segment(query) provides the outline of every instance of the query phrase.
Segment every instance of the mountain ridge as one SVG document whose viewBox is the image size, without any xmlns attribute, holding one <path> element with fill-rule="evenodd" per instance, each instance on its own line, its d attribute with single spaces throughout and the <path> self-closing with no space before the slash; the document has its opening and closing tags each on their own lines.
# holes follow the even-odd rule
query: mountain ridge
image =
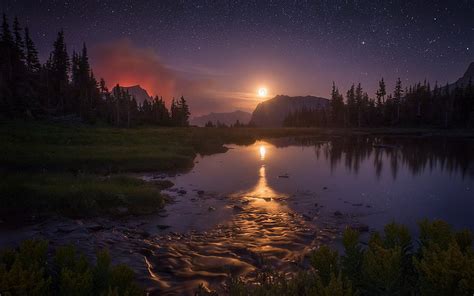
<svg viewBox="0 0 474 296">
<path fill-rule="evenodd" d="M 237 120 L 243 124 L 248 124 L 251 118 L 251 113 L 239 110 L 229 112 L 213 112 L 200 116 L 195 117 L 190 120 L 192 125 L 203 126 L 210 121 L 214 124 L 218 122 L 223 124 L 230 125 L 234 124 Z"/>
<path fill-rule="evenodd" d="M 449 91 L 450 93 L 453 92 L 456 87 L 465 87 L 469 84 L 470 80 L 473 84 L 474 82 L 474 61 L 469 64 L 469 65 L 462 77 L 458 78 L 454 83 L 448 83 Z M 445 91 L 446 87 L 446 85 L 440 87 L 441 92 Z"/>
<path fill-rule="evenodd" d="M 292 112 L 298 111 L 307 108 L 305 109 L 321 110 L 329 107 L 329 100 L 325 98 L 307 95 L 308 96 L 296 96 L 278 95 L 273 98 L 260 103 L 256 107 L 252 114 L 252 117 L 250 122 L 252 125 L 264 127 L 275 127 L 282 126 L 286 116 Z"/>
<path fill-rule="evenodd" d="M 138 105 L 142 105 L 143 104 L 145 100 L 151 101 L 152 97 L 148 94 L 147 90 L 143 88 L 138 84 L 137 85 L 127 86 L 120 86 L 121 89 L 125 91 L 129 91 L 127 92 L 134 97 Z M 117 86 L 116 86 L 112 89 L 112 93 L 113 93 Z"/>
</svg>

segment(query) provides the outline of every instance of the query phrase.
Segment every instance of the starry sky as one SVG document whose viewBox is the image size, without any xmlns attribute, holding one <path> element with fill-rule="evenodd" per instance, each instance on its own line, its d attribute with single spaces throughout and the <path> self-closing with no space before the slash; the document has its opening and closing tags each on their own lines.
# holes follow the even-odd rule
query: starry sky
<svg viewBox="0 0 474 296">
<path fill-rule="evenodd" d="M 405 85 L 426 79 L 443 83 L 454 81 L 462 75 L 474 58 L 474 0 L 430 1 L 417 0 L 409 1 L 325 0 L 303 1 L 269 1 L 259 0 L 241 1 L 219 0 L 144 0 L 140 1 L 122 0 L 45 0 L 25 1 L 2 0 L 1 8 L 9 17 L 18 16 L 21 23 L 29 26 L 43 60 L 48 56 L 58 29 L 64 29 L 69 50 L 80 50 L 83 42 L 87 43 L 96 76 L 104 77 L 110 87 L 118 83 L 125 85 L 140 84 L 151 94 L 163 95 L 167 100 L 174 96 L 184 95 L 190 103 L 194 115 L 215 111 L 252 110 L 261 99 L 257 95 L 258 88 L 264 86 L 269 90 L 268 98 L 277 94 L 329 96 L 333 80 L 344 93 L 351 84 L 360 82 L 370 96 L 374 96 L 379 79 L 383 76 L 391 92 L 398 76 Z"/>
</svg>

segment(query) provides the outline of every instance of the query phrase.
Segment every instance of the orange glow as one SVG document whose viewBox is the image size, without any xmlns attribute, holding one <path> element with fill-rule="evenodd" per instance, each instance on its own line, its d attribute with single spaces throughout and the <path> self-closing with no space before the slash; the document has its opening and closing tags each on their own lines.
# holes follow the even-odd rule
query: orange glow
<svg viewBox="0 0 474 296">
<path fill-rule="evenodd" d="M 260 158 L 263 162 L 265 160 L 266 152 L 266 147 L 263 145 L 261 145 L 259 149 L 260 154 Z"/>
</svg>

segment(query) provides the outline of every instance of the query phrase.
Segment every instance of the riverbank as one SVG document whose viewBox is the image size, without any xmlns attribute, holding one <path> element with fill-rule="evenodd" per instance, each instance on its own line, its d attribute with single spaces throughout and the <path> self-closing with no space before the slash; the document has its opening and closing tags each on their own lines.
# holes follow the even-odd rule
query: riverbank
<svg viewBox="0 0 474 296">
<path fill-rule="evenodd" d="M 32 219 L 28 225 L 1 223 L 0 245 L 14 247 L 26 239 L 48 240 L 52 249 L 73 242 L 78 250 L 93 262 L 97 249 L 109 249 L 114 264 L 125 264 L 135 272 L 138 283 L 152 294 L 193 294 L 199 285 L 225 294 L 258 294 L 253 284 L 264 278 L 266 267 L 279 271 L 269 277 L 288 279 L 291 285 L 302 279 L 296 275 L 301 271 L 310 271 L 304 277 L 313 277 L 310 265 L 313 252 L 324 245 L 340 249 L 342 232 L 348 228 L 363 232 L 362 248 L 366 246 L 370 234 L 392 219 L 403 224 L 414 214 L 434 218 L 444 213 L 443 218 L 458 229 L 469 224 L 469 185 L 462 176 L 470 176 L 470 139 L 446 139 L 444 131 L 396 130 L 238 129 L 191 128 L 187 129 L 159 129 L 153 128 L 125 129 L 53 126 L 33 127 L 9 132 L 11 148 L 14 144 L 20 149 L 41 147 L 44 154 L 69 148 L 76 153 L 98 149 L 133 149 L 133 140 L 138 142 L 136 153 L 142 156 L 160 146 L 189 148 L 191 165 L 166 170 L 134 171 L 125 167 L 108 171 L 95 170 L 93 165 L 75 170 L 67 170 L 68 164 L 75 162 L 73 153 L 62 165 L 26 168 L 11 166 L 3 172 L 2 186 L 10 190 L 12 204 L 20 205 L 17 216 L 29 215 Z M 286 280 L 267 287 L 276 295 L 292 293 L 283 286 Z M 54 132 L 42 134 L 48 139 L 44 142 L 35 135 L 50 127 Z M 247 146 L 223 145 L 234 141 L 244 145 L 260 138 L 266 139 Z M 310 280 L 297 288 L 314 287 L 314 281 Z M 122 162 L 118 154 L 109 154 L 116 164 Z M 443 203 L 443 197 L 458 196 L 449 200 L 450 208 Z M 29 213 L 30 208 L 43 212 L 43 216 Z M 83 159 L 91 158 L 87 164 L 94 164 L 92 156 L 83 154 Z M 122 160 L 129 161 L 128 154 L 121 154 Z M 168 195 L 170 201 L 160 210 Z M 449 184 L 443 185 L 449 172 Z M 214 154 L 203 158 L 197 154 Z M 144 135 L 154 139 L 145 142 Z M 454 208 L 455 216 L 449 215 Z M 178 133 L 180 137 L 171 142 Z"/>
<path fill-rule="evenodd" d="M 373 135 L 474 137 L 474 131 L 464 130 L 402 129 L 398 128 L 362 129 L 273 128 L 167 128 L 145 127 L 129 129 L 108 127 L 55 125 L 51 124 L 13 121 L 0 125 L 0 136 L 3 140 L 0 146 L 0 161 L 2 165 L 0 186 L 3 196 L 0 206 L 4 219 L 8 218 L 7 213 L 16 218 L 23 215 L 29 216 L 50 211 L 75 217 L 106 214 L 140 213 L 159 208 L 164 204 L 164 197 L 159 193 L 163 184 L 153 183 L 145 183 L 126 174 L 134 172 L 183 172 L 192 168 L 194 159 L 197 154 L 206 155 L 227 151 L 225 144 L 235 144 L 248 145 L 259 139 L 295 136 L 320 136 L 327 135 L 338 136 L 361 135 L 369 134 Z"/>
<path fill-rule="evenodd" d="M 0 135 L 3 140 L 0 146 L 0 162 L 2 163 L 0 187 L 3 195 L 0 205 L 3 220 L 7 219 L 36 216 L 46 212 L 51 212 L 78 217 L 105 214 L 141 213 L 160 208 L 164 202 L 164 197 L 160 194 L 160 190 L 171 185 L 158 182 L 144 182 L 128 175 L 135 172 L 179 172 L 189 170 L 193 165 L 193 161 L 197 154 L 205 155 L 227 151 L 224 143 L 250 144 L 262 136 L 278 137 L 290 135 L 308 135 L 311 130 L 288 130 L 268 129 L 264 130 L 244 129 L 167 128 L 148 128 L 124 129 L 105 127 L 55 125 L 40 123 L 10 122 L 0 126 Z"/>
</svg>

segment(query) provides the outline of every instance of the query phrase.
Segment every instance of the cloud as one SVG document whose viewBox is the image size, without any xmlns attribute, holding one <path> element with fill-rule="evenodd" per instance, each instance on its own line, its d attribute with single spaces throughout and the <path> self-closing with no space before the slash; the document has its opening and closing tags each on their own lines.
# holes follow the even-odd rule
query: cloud
<svg viewBox="0 0 474 296">
<path fill-rule="evenodd" d="M 215 111 L 232 111 L 237 109 L 250 110 L 252 105 L 251 94 L 241 92 L 223 91 L 219 79 L 227 75 L 214 69 L 210 69 L 202 66 L 189 65 L 185 68 L 177 68 L 166 64 L 153 49 L 137 47 L 128 38 L 101 44 L 92 48 L 92 54 L 93 68 L 97 77 L 103 77 L 110 89 L 117 84 L 124 86 L 140 85 L 152 95 L 162 96 L 169 103 L 173 97 L 185 96 L 189 103 L 193 116 Z"/>
<path fill-rule="evenodd" d="M 117 84 L 128 86 L 139 84 L 144 88 L 152 95 L 159 95 L 169 99 L 175 96 L 188 95 L 201 92 L 212 85 L 212 81 L 208 79 L 200 80 L 193 80 L 187 79 L 161 61 L 156 52 L 150 48 L 142 48 L 134 46 L 130 40 L 126 39 L 116 41 L 102 44 L 93 48 L 93 52 L 94 70 L 98 76 L 104 78 L 109 88 L 111 88 Z"/>
</svg>

